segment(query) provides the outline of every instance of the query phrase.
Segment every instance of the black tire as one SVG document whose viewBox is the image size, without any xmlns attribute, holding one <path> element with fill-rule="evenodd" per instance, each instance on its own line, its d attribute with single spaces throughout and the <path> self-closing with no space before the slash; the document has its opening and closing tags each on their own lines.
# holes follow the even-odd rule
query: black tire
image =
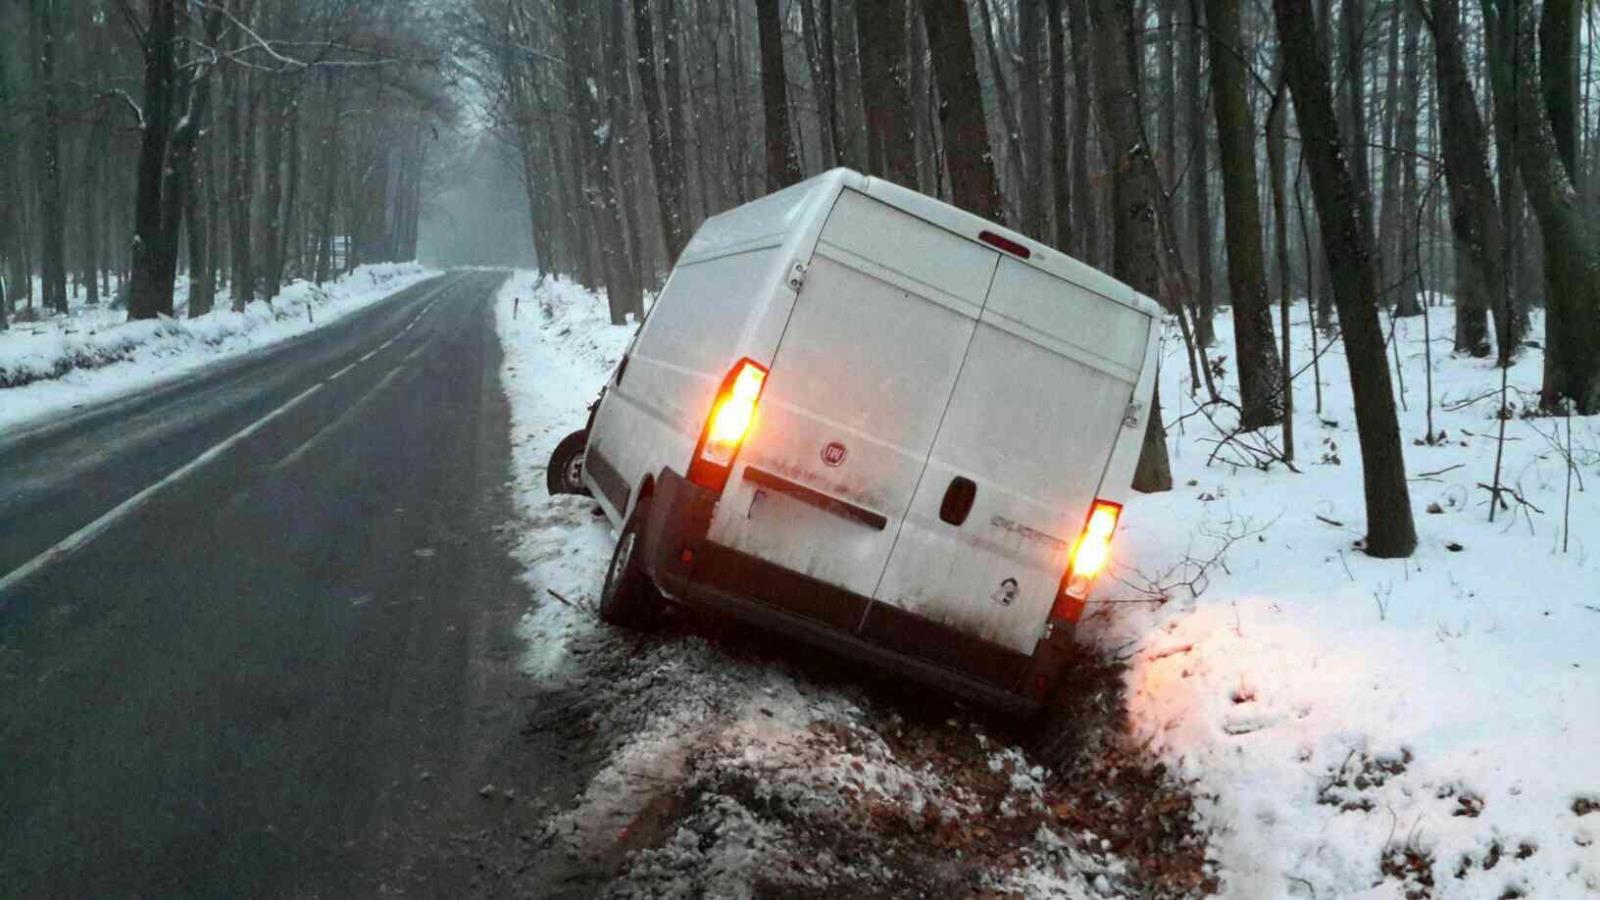
<svg viewBox="0 0 1600 900">
<path fill-rule="evenodd" d="M 645 497 L 638 502 L 619 535 L 606 575 L 600 602 L 600 618 L 609 624 L 634 629 L 646 629 L 653 625 L 660 613 L 663 601 L 651 578 L 644 570 L 638 551 L 649 509 L 649 498 Z"/>
<path fill-rule="evenodd" d="M 582 481 L 582 467 L 587 441 L 587 430 L 579 430 L 568 435 L 558 444 L 552 453 L 547 466 L 547 490 L 552 496 L 563 494 L 590 496 L 591 493 Z"/>
</svg>

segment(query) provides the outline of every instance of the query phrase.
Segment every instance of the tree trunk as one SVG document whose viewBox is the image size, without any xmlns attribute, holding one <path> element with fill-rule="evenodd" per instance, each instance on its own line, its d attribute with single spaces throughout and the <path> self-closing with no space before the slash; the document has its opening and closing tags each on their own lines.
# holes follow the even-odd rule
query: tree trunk
<svg viewBox="0 0 1600 900">
<path fill-rule="evenodd" d="M 871 0 L 856 7 L 856 28 L 861 61 L 863 102 L 868 132 L 868 173 L 911 188 L 916 186 L 915 149 L 909 126 L 910 108 L 908 66 L 905 49 L 906 0 Z"/>
<path fill-rule="evenodd" d="M 1504 0 L 1485 0 L 1485 5 L 1501 13 L 1489 30 L 1492 70 L 1499 126 L 1514 136 L 1513 148 L 1523 187 L 1538 220 L 1545 250 L 1546 308 L 1546 342 L 1541 405 L 1555 411 L 1564 399 L 1573 401 L 1580 415 L 1600 412 L 1600 242 L 1599 231 L 1579 203 L 1575 181 L 1563 158 L 1564 148 L 1543 101 L 1551 92 L 1541 92 L 1539 69 L 1527 62 L 1535 58 L 1540 32 L 1547 33 L 1560 26 L 1535 22 L 1534 7 Z M 1563 16 L 1559 1 L 1545 7 L 1544 18 Z"/>
<path fill-rule="evenodd" d="M 1255 153 L 1255 126 L 1248 99 L 1239 14 L 1240 0 L 1207 0 L 1206 9 L 1211 41 L 1211 79 L 1222 173 L 1229 281 L 1236 340 L 1236 357 L 1241 399 L 1240 428 L 1251 430 L 1280 421 L 1279 360 L 1275 345 L 1267 288 Z"/>
<path fill-rule="evenodd" d="M 1112 170 L 1112 274 L 1147 296 L 1159 296 L 1156 220 L 1158 186 L 1149 148 L 1142 136 L 1140 91 L 1133 63 L 1131 0 L 1092 0 L 1099 109 L 1107 146 L 1119 148 L 1119 155 L 1110 159 Z M 1141 454 L 1133 479 L 1133 488 L 1144 493 L 1171 490 L 1172 482 L 1158 389 L 1154 395 Z"/>
<path fill-rule="evenodd" d="M 1190 132 L 1188 174 L 1190 207 L 1189 212 L 1196 264 L 1196 292 L 1191 300 L 1196 310 L 1195 341 L 1206 348 L 1214 345 L 1214 307 L 1213 234 L 1210 201 L 1209 131 L 1201 63 L 1204 41 L 1202 0 L 1189 0 L 1190 21 L 1181 46 L 1181 78 L 1185 84 Z"/>
<path fill-rule="evenodd" d="M 675 262 L 687 240 L 682 198 L 684 186 L 683 171 L 673 169 L 673 154 L 666 110 L 662 101 L 657 66 L 651 5 L 643 0 L 634 0 L 633 9 L 637 51 L 636 66 L 643 95 L 648 134 L 648 149 L 658 194 L 656 205 L 660 219 L 669 266 Z"/>
<path fill-rule="evenodd" d="M 189 277 L 188 312 L 191 319 L 210 313 L 213 305 L 214 285 L 212 278 L 212 266 L 207 243 L 211 233 L 206 207 L 201 192 L 210 193 L 210 169 L 203 156 L 183 197 L 184 220 L 189 256 Z M 209 86 L 201 89 L 209 91 Z"/>
<path fill-rule="evenodd" d="M 1286 462 L 1293 462 L 1295 454 L 1294 433 L 1294 400 L 1291 369 L 1290 323 L 1292 282 L 1287 221 L 1286 186 L 1287 182 L 1287 104 L 1286 85 L 1283 80 L 1281 50 L 1280 46 L 1277 77 L 1267 119 L 1267 151 L 1273 215 L 1273 239 L 1279 290 L 1279 324 L 1282 340 L 1277 393 L 1281 406 L 1282 452 Z"/>
<path fill-rule="evenodd" d="M 676 15 L 677 0 L 661 0 L 663 56 L 662 65 L 669 145 L 669 171 L 680 187 L 679 206 L 681 239 L 685 243 L 693 230 L 694 218 L 689 206 L 689 173 L 686 150 L 689 139 L 689 130 L 686 115 L 680 33 Z"/>
<path fill-rule="evenodd" d="M 1050 63 L 1049 91 L 1051 128 L 1049 136 L 1055 232 L 1055 248 L 1068 253 L 1073 238 L 1071 186 L 1072 179 L 1069 174 L 1068 152 L 1071 133 L 1067 117 L 1066 71 L 1067 67 L 1065 24 L 1061 0 L 1049 0 L 1047 9 Z"/>
<path fill-rule="evenodd" d="M 329 71 L 325 75 L 325 89 L 330 111 L 328 124 L 322 136 L 321 168 L 324 181 L 319 212 L 317 265 L 313 280 L 319 287 L 331 278 L 334 236 L 334 214 L 339 186 L 339 162 L 343 136 L 340 124 L 343 111 L 339 93 L 335 86 L 333 73 Z"/>
<path fill-rule="evenodd" d="M 1042 54 L 1044 36 L 1042 0 L 1019 0 L 1016 6 L 1021 54 L 1017 91 L 1020 96 L 1025 188 L 1022 192 L 1022 231 L 1035 239 L 1046 239 L 1046 228 L 1048 177 L 1044 147 L 1045 132 L 1043 95 L 1040 87 L 1045 81 Z"/>
<path fill-rule="evenodd" d="M 97 306 L 100 302 L 98 267 L 100 249 L 98 245 L 99 227 L 98 217 L 103 214 L 104 204 L 96 189 L 97 173 L 105 167 L 104 150 L 109 140 L 109 129 L 103 121 L 91 131 L 90 141 L 85 145 L 83 172 L 84 195 L 81 202 L 82 270 L 87 289 L 86 305 Z"/>
<path fill-rule="evenodd" d="M 1104 262 L 1100 244 L 1100 223 L 1090 165 L 1091 146 L 1089 138 L 1094 117 L 1090 113 L 1095 100 L 1091 82 L 1091 58 L 1094 53 L 1085 3 L 1080 0 L 1070 0 L 1067 4 L 1068 22 L 1073 54 L 1074 112 L 1075 120 L 1072 145 L 1072 193 L 1075 198 L 1073 235 L 1074 243 L 1069 252 L 1091 265 L 1102 266 Z"/>
<path fill-rule="evenodd" d="M 256 283 L 264 299 L 270 301 L 278 295 L 281 277 L 280 238 L 283 228 L 283 145 L 285 114 L 285 87 L 276 79 L 269 79 L 260 93 L 264 130 L 262 166 L 264 173 L 261 243 L 264 254 Z"/>
<path fill-rule="evenodd" d="M 40 107 L 38 202 L 41 234 L 40 259 L 42 302 L 46 309 L 65 314 L 68 309 L 66 283 L 65 239 L 65 213 L 62 186 L 60 129 L 61 119 L 57 80 L 57 43 L 56 0 L 32 0 L 41 102 Z"/>
<path fill-rule="evenodd" d="M 1372 189 L 1369 161 L 1370 152 L 1366 114 L 1365 82 L 1366 74 L 1365 39 L 1367 0 L 1344 0 L 1341 20 L 1344 60 L 1338 83 L 1344 91 L 1343 130 L 1347 157 L 1352 165 L 1352 174 L 1358 191 L 1359 214 L 1367 245 L 1371 248 L 1374 239 Z M 1374 286 L 1381 284 L 1374 266 Z M 1380 302 L 1386 298 L 1380 293 Z"/>
<path fill-rule="evenodd" d="M 295 226 L 300 177 L 301 140 L 300 135 L 300 106 L 297 86 L 291 89 L 294 93 L 285 112 L 287 119 L 287 167 L 285 196 L 282 208 L 282 225 L 279 241 L 275 249 L 275 263 L 274 270 L 276 283 L 282 285 L 287 279 L 286 272 L 295 271 L 303 276 L 303 271 L 289 268 L 289 248 L 298 246 L 295 238 Z M 404 258 L 411 259 L 415 257 L 414 250 Z M 415 244 L 415 232 L 411 241 Z"/>
<path fill-rule="evenodd" d="M 1405 96 L 1403 102 L 1398 91 L 1398 77 L 1401 64 L 1400 47 L 1402 8 L 1413 0 L 1401 0 L 1388 10 L 1387 50 L 1385 84 L 1381 96 L 1383 115 L 1380 156 L 1381 164 L 1381 189 L 1377 211 L 1377 240 L 1375 248 L 1378 255 L 1381 283 L 1385 298 L 1395 296 L 1403 306 L 1407 285 L 1401 283 L 1398 273 L 1402 265 L 1402 221 L 1409 214 L 1401 212 L 1401 180 L 1398 169 L 1401 155 L 1398 151 L 1397 124 L 1402 108 L 1414 109 L 1421 99 L 1413 94 Z"/>
<path fill-rule="evenodd" d="M 803 36 L 810 71 L 815 91 L 819 119 L 822 129 L 819 142 L 822 148 L 824 169 L 840 165 L 843 157 L 843 137 L 841 133 L 836 99 L 835 58 L 832 13 L 832 0 L 801 0 Z"/>
<path fill-rule="evenodd" d="M 965 0 L 921 0 L 941 103 L 939 116 L 954 204 L 996 222 L 1004 220 L 1004 206 L 994 168 L 977 73 L 975 53 Z"/>
<path fill-rule="evenodd" d="M 1418 142 L 1418 109 L 1420 105 L 1418 78 L 1419 59 L 1418 18 L 1414 6 L 1408 1 L 1399 13 L 1403 21 L 1403 38 L 1400 59 L 1404 72 L 1401 81 L 1400 105 L 1395 128 L 1395 150 L 1389 154 L 1395 161 L 1395 174 L 1399 181 L 1399 202 L 1395 217 L 1395 238 L 1398 244 L 1393 253 L 1394 270 L 1385 276 L 1396 293 L 1395 312 L 1396 316 L 1416 316 L 1424 313 L 1418 294 L 1417 272 L 1422 262 L 1417 256 L 1418 196 L 1415 153 Z"/>
<path fill-rule="evenodd" d="M 164 213 L 163 195 L 176 73 L 176 28 L 177 0 L 154 0 L 141 44 L 144 72 L 141 147 L 136 180 L 137 188 L 134 237 L 132 252 L 132 280 L 127 311 L 131 321 L 172 314 L 171 278 L 164 278 L 166 259 L 177 250 L 169 244 Z"/>
<path fill-rule="evenodd" d="M 787 80 L 783 56 L 783 35 L 780 0 L 756 0 L 766 156 L 766 191 L 772 192 L 798 182 L 801 178 L 801 170 L 788 112 Z"/>
<path fill-rule="evenodd" d="M 1582 119 L 1578 78 L 1580 14 L 1580 0 L 1544 0 L 1544 9 L 1538 27 L 1539 80 L 1544 108 L 1549 121 L 1558 156 L 1563 163 L 1574 186 L 1579 182 L 1578 154 L 1579 126 Z"/>
<path fill-rule="evenodd" d="M 580 130 L 587 140 L 579 150 L 584 166 L 586 205 L 593 217 L 600 250 L 600 261 L 613 324 L 624 324 L 630 312 L 637 318 L 642 316 L 642 303 L 637 282 L 631 279 L 628 266 L 621 257 L 625 251 L 624 236 L 615 184 L 607 165 L 616 131 L 623 123 L 615 107 L 603 118 L 597 99 L 589 90 L 597 75 L 588 64 L 592 57 L 583 32 L 585 23 L 594 18 L 580 15 L 579 0 L 563 0 L 565 22 L 567 93 L 576 111 Z M 608 14 L 614 16 L 621 15 L 620 2 L 613 0 Z M 611 48 L 619 55 L 623 48 Z M 614 90 L 610 99 L 616 101 Z"/>
<path fill-rule="evenodd" d="M 254 273 L 251 254 L 251 215 L 253 188 L 253 155 L 254 131 L 250 100 L 249 74 L 242 66 L 234 65 L 229 70 L 225 128 L 229 145 L 229 186 L 228 193 L 231 270 L 230 285 L 233 311 L 240 312 L 254 299 Z M 249 13 L 236 7 L 233 14 Z"/>
<path fill-rule="evenodd" d="M 0 333 L 8 329 L 12 300 L 17 295 L 18 281 L 28 278 L 25 272 L 19 276 L 22 238 L 18 212 L 22 197 L 15 175 L 16 158 L 11 130 L 0 128 Z M 7 67 L 0 63 L 0 109 L 10 109 L 12 95 Z"/>
<path fill-rule="evenodd" d="M 1483 141 L 1484 129 L 1461 43 L 1459 0 L 1433 0 L 1428 24 L 1435 44 L 1435 74 L 1438 87 L 1440 136 L 1457 259 L 1455 350 L 1477 356 L 1488 355 L 1487 313 L 1493 309 L 1501 366 L 1508 363 L 1515 349 L 1513 341 L 1507 341 L 1509 304 L 1504 269 L 1504 253 L 1500 214 Z"/>
<path fill-rule="evenodd" d="M 1345 345 L 1361 452 L 1367 522 L 1366 553 L 1380 558 L 1408 557 L 1417 545 L 1397 416 L 1375 293 L 1375 276 L 1370 234 L 1363 220 L 1361 191 L 1342 153 L 1327 64 L 1318 51 L 1315 22 L 1309 0 L 1273 0 L 1288 80 L 1302 138 L 1302 152 L 1309 169 Z"/>
<path fill-rule="evenodd" d="M 1015 186 L 1019 186 L 1027 183 L 1022 151 L 1020 126 L 1013 101 L 1013 92 L 1005 76 L 1000 54 L 995 41 L 991 7 L 992 0 L 977 0 L 992 83 L 1006 136 L 1007 176 Z M 1008 216 L 1007 221 L 1011 223 L 1020 222 L 1020 217 Z"/>
</svg>

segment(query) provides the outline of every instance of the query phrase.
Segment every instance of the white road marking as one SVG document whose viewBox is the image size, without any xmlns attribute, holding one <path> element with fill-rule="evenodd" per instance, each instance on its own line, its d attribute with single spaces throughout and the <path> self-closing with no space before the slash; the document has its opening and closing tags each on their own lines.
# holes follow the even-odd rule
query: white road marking
<svg viewBox="0 0 1600 900">
<path fill-rule="evenodd" d="M 0 579 L 0 595 L 52 564 L 65 558 L 91 541 L 113 525 L 140 509 L 160 490 L 175 483 L 216 459 L 278 417 L 292 409 L 323 387 L 325 381 L 309 388 L 246 427 L 205 451 L 193 460 L 135 494 L 15 570 Z"/>
<path fill-rule="evenodd" d="M 137 493 L 0 579 L 0 595 L 58 561 L 80 549 L 113 525 L 142 508 L 160 490 L 188 476 L 252 435 L 276 418 L 292 409 L 321 388 L 393 344 L 398 334 L 318 384 L 314 385 L 228 438 L 210 448 L 193 460 Z M 323 434 L 345 419 L 389 383 L 403 369 L 403 365 L 395 368 L 339 417 L 274 466 L 274 470 L 287 465 L 304 452 Z M 446 286 L 441 286 L 435 296 L 402 331 L 407 330 L 434 306 Z M 424 347 L 420 347 L 405 359 L 413 358 Z"/>
<path fill-rule="evenodd" d="M 272 466 L 272 471 L 276 472 L 291 465 L 305 455 L 325 436 L 345 423 L 377 394 L 391 383 L 404 368 L 402 364 L 393 369 L 347 408 L 336 418 L 318 430 L 308 439 Z"/>
</svg>

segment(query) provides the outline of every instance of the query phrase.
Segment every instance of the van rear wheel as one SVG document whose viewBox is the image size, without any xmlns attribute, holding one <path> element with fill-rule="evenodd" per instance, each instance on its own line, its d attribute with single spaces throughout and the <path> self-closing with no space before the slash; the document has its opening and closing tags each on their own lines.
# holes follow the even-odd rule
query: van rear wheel
<svg viewBox="0 0 1600 900">
<path fill-rule="evenodd" d="M 662 598 L 643 566 L 639 553 L 643 529 L 648 516 L 650 499 L 646 497 L 638 502 L 619 535 L 607 572 L 600 602 L 600 618 L 609 624 L 642 630 L 653 625 L 661 610 Z"/>
<path fill-rule="evenodd" d="M 558 444 L 552 453 L 547 466 L 547 490 L 552 495 L 567 494 L 589 496 L 590 492 L 582 481 L 583 463 L 587 441 L 587 430 L 579 430 L 568 435 Z"/>
</svg>

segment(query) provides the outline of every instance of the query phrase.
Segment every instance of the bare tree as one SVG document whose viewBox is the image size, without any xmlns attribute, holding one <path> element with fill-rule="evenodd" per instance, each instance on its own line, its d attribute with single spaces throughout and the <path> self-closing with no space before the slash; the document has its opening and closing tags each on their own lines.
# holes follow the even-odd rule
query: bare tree
<svg viewBox="0 0 1600 900">
<path fill-rule="evenodd" d="M 941 102 L 939 115 L 954 204 L 996 221 L 1004 220 L 1004 205 L 994 167 L 987 127 L 983 114 L 974 47 L 969 26 L 965 0 L 921 0 Z"/>
<path fill-rule="evenodd" d="M 1498 131 L 1507 132 L 1524 189 L 1536 215 L 1545 251 L 1547 296 L 1545 362 L 1541 401 L 1547 409 L 1559 409 L 1562 399 L 1572 400 L 1581 414 L 1600 412 L 1600 237 L 1591 218 L 1580 206 L 1576 179 L 1569 165 L 1572 135 L 1559 133 L 1573 112 L 1553 112 L 1549 104 L 1573 101 L 1574 92 L 1543 84 L 1541 47 L 1567 47 L 1570 39 L 1559 32 L 1573 25 L 1562 0 L 1546 2 L 1541 17 L 1538 3 L 1484 0 Z M 1563 64 L 1552 60 L 1549 69 L 1555 78 L 1565 78 Z"/>
<path fill-rule="evenodd" d="M 909 75 L 905 46 L 906 0 L 873 0 L 858 4 L 856 10 L 856 30 L 860 56 L 862 90 L 868 136 L 868 171 L 908 187 L 916 184 L 915 151 L 909 124 L 910 110 Z"/>
<path fill-rule="evenodd" d="M 40 254 L 42 299 L 45 307 L 63 313 L 67 311 L 65 247 L 65 219 L 62 187 L 61 114 L 57 73 L 57 0 L 30 0 L 34 32 L 32 57 L 36 62 L 36 81 L 40 88 L 38 190 L 41 232 Z"/>
<path fill-rule="evenodd" d="M 1367 524 L 1365 552 L 1376 557 L 1406 557 L 1415 549 L 1416 540 L 1394 399 L 1375 293 L 1376 277 L 1371 238 L 1363 217 L 1363 194 L 1342 151 L 1327 62 L 1319 52 L 1315 21 L 1309 0 L 1273 0 L 1285 64 L 1285 70 L 1302 139 L 1302 151 L 1310 173 L 1346 351 L 1361 450 Z"/>
<path fill-rule="evenodd" d="M 787 78 L 784 67 L 782 44 L 782 24 L 778 0 L 757 0 L 756 4 L 761 62 L 761 77 L 766 153 L 766 187 L 770 192 L 801 180 L 799 160 L 788 114 Z"/>
<path fill-rule="evenodd" d="M 1488 355 L 1488 313 L 1493 310 L 1500 365 L 1507 365 L 1515 349 L 1509 333 L 1509 300 L 1503 266 L 1504 254 L 1500 215 L 1484 142 L 1485 131 L 1462 48 L 1459 0 L 1431 0 L 1431 14 L 1424 19 L 1433 37 L 1444 172 L 1451 206 L 1451 225 L 1456 247 L 1456 311 L 1455 350 L 1478 356 Z"/>
<path fill-rule="evenodd" d="M 1095 64 L 1099 116 L 1113 169 L 1112 192 L 1112 274 L 1147 296 L 1160 296 L 1156 214 L 1159 185 L 1151 152 L 1143 137 L 1141 96 L 1132 47 L 1132 0 L 1093 0 L 1091 11 L 1095 35 Z M 1172 482 L 1158 389 L 1154 395 L 1141 455 L 1133 479 L 1133 489 L 1145 492 L 1170 491 Z"/>
<path fill-rule="evenodd" d="M 1229 277 L 1236 341 L 1236 359 L 1241 399 L 1240 425 L 1247 431 L 1278 422 L 1282 414 L 1279 387 L 1279 360 L 1274 338 L 1266 280 L 1255 151 L 1255 126 L 1247 92 L 1247 71 L 1239 19 L 1240 0 L 1206 0 L 1207 20 L 1211 36 L 1211 78 L 1222 172 Z"/>
</svg>

